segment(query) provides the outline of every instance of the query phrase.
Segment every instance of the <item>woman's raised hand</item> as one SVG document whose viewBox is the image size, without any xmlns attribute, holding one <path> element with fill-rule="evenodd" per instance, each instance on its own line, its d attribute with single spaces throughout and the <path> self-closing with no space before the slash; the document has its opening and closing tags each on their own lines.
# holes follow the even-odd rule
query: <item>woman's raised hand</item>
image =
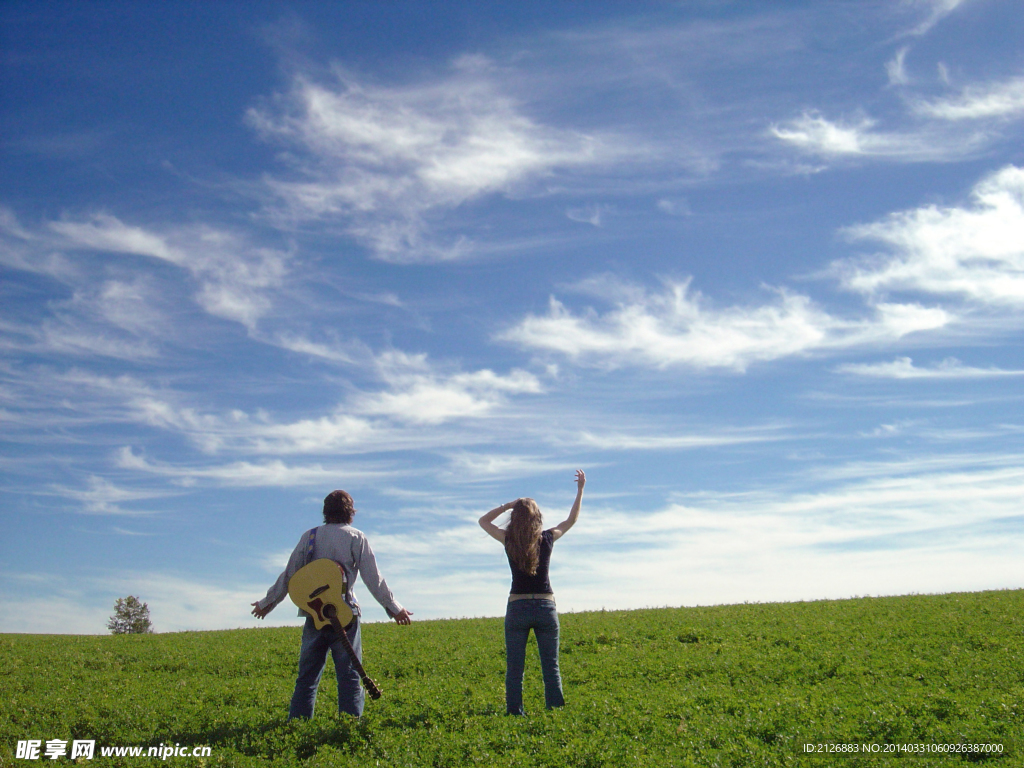
<svg viewBox="0 0 1024 768">
<path fill-rule="evenodd" d="M 579 489 L 582 490 L 585 484 L 586 480 L 585 474 L 583 470 L 576 470 L 575 482 L 577 483 Z"/>
</svg>

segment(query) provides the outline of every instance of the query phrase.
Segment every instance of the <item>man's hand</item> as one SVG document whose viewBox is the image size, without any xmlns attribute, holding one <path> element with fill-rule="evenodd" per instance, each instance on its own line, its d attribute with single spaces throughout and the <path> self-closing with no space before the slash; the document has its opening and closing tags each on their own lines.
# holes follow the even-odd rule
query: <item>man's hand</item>
<svg viewBox="0 0 1024 768">
<path fill-rule="evenodd" d="M 406 609 L 402 609 L 399 613 L 394 616 L 394 620 L 401 625 L 407 625 L 411 624 L 411 617 L 414 613 Z"/>
<path fill-rule="evenodd" d="M 253 606 L 252 615 L 259 619 L 263 619 L 270 612 L 271 608 L 261 609 L 259 606 L 259 602 L 253 602 L 251 605 Z"/>
</svg>

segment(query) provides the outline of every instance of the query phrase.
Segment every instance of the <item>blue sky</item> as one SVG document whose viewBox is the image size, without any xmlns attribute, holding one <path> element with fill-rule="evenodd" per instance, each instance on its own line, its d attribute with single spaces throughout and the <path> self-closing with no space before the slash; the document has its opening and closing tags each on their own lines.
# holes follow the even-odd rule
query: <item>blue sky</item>
<svg viewBox="0 0 1024 768">
<path fill-rule="evenodd" d="M 254 626 L 247 604 L 262 596 L 332 488 L 348 489 L 396 597 L 420 618 L 501 615 L 509 578 L 502 551 L 474 523 L 485 510 L 522 495 L 535 497 L 552 525 L 570 508 L 577 466 L 589 475 L 581 522 L 555 551 L 552 576 L 561 611 L 1023 587 L 1024 384 L 1024 7 L 1011 0 L 920 0 L 916 2 L 622 3 L 3 3 L 0 13 L 0 631 L 102 633 L 116 597 L 135 593 L 148 602 L 158 631 Z M 297 624 L 293 610 L 281 606 L 267 622 Z M 363 588 L 369 620 L 385 619 Z"/>
</svg>

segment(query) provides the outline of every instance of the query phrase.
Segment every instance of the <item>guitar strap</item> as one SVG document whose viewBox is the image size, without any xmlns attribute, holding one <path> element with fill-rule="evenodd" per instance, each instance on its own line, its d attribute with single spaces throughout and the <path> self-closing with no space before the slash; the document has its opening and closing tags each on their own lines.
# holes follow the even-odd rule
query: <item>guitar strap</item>
<svg viewBox="0 0 1024 768">
<path fill-rule="evenodd" d="M 307 565 L 311 562 L 314 549 L 317 531 L 317 527 L 315 527 L 308 532 L 308 540 L 304 565 Z"/>
</svg>

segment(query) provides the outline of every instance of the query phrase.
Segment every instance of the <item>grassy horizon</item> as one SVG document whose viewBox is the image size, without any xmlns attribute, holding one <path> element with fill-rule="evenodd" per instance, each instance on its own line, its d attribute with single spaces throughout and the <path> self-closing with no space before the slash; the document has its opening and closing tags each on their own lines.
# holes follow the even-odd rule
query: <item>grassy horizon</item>
<svg viewBox="0 0 1024 768">
<path fill-rule="evenodd" d="M 210 758 L 172 757 L 167 762 L 184 765 L 293 766 L 408 766 L 798 765 L 809 760 L 802 750 L 807 743 L 941 744 L 1002 743 L 1004 754 L 928 754 L 925 764 L 983 761 L 993 765 L 1022 765 L 1016 740 L 1024 730 L 1024 589 L 984 592 L 562 614 L 561 663 L 567 706 L 561 711 L 545 712 L 535 645 L 531 637 L 524 690 L 527 718 L 504 717 L 502 618 L 430 620 L 403 627 L 383 623 L 364 625 L 364 665 L 385 693 L 359 720 L 337 714 L 332 663 L 325 672 L 313 721 L 286 721 L 297 661 L 300 627 L 264 628 L 117 636 L 0 635 L 0 765 L 30 765 L 14 756 L 18 739 L 95 739 L 94 765 L 137 765 L 148 758 L 100 757 L 100 746 L 211 746 Z M 847 765 L 882 765 L 912 754 L 830 757 Z"/>
</svg>

